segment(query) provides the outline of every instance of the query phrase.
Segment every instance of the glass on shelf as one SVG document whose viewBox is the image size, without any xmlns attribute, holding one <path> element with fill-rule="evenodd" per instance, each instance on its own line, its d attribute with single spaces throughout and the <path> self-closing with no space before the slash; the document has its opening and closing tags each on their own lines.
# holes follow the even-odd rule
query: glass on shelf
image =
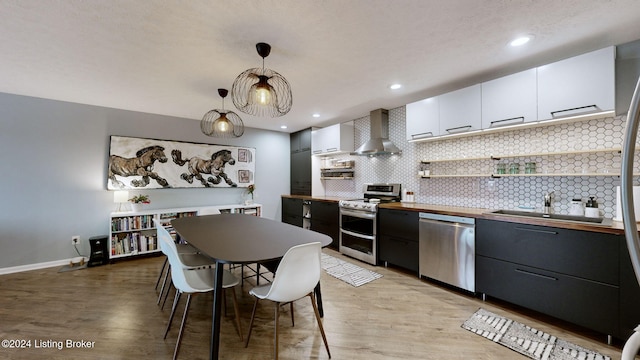
<svg viewBox="0 0 640 360">
<path fill-rule="evenodd" d="M 518 163 L 511 163 L 509 167 L 509 174 L 518 174 L 520 170 L 520 164 Z"/>
<path fill-rule="evenodd" d="M 528 162 L 526 163 L 525 164 L 525 174 L 535 174 L 536 172 L 536 163 L 534 162 Z"/>
<path fill-rule="evenodd" d="M 498 163 L 496 166 L 496 174 L 506 174 L 506 164 L 502 163 Z"/>
</svg>

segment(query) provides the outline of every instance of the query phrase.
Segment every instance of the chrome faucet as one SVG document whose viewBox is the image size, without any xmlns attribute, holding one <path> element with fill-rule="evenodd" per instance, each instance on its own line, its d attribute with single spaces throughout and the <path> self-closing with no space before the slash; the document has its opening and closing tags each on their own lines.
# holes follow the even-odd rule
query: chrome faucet
<svg viewBox="0 0 640 360">
<path fill-rule="evenodd" d="M 543 213 L 546 214 L 550 214 L 552 205 L 551 204 L 552 200 L 552 196 L 554 193 L 554 191 L 552 191 L 544 194 L 544 209 Z"/>
</svg>

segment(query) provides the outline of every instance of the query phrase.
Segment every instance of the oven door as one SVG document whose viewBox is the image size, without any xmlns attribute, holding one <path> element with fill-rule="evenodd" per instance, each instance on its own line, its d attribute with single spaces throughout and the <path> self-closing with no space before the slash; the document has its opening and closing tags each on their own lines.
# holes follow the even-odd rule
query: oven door
<svg viewBox="0 0 640 360">
<path fill-rule="evenodd" d="M 360 211 L 355 211 L 347 209 L 341 209 L 340 214 L 340 252 L 344 254 L 374 265 L 377 265 L 376 223 L 376 213 Z"/>
</svg>

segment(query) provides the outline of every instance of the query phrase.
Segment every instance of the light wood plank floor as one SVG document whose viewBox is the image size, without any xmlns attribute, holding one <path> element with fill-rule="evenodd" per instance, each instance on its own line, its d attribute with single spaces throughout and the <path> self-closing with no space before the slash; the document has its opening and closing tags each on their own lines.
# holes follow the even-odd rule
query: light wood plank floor
<svg viewBox="0 0 640 360">
<path fill-rule="evenodd" d="M 0 359 L 171 359 L 180 320 L 176 318 L 166 341 L 162 338 L 170 310 L 170 299 L 162 311 L 156 304 L 155 280 L 165 257 L 154 257 L 117 262 L 109 265 L 62 273 L 53 268 L 0 276 L 0 339 L 31 340 L 31 348 L 21 349 L 0 348 Z M 322 272 L 322 285 L 325 313 L 324 323 L 333 359 L 525 359 L 521 355 L 465 330 L 460 325 L 480 307 L 511 318 L 616 359 L 620 357 L 621 344 L 607 345 L 604 335 L 590 333 L 553 320 L 493 301 L 487 301 L 419 279 L 414 275 L 393 268 L 373 267 L 325 249 L 326 253 L 355 263 L 383 274 L 382 278 L 358 288 L 353 287 Z M 308 299 L 296 303 L 295 327 L 291 327 L 288 306 L 281 315 L 280 359 L 328 359 Z M 237 335 L 230 298 L 227 299 L 228 315 L 223 318 L 221 336 L 221 359 L 269 359 L 272 353 L 273 303 L 260 302 L 250 345 L 246 349 Z M 194 297 L 179 358 L 184 359 L 208 359 L 210 329 L 211 295 L 207 294 Z M 243 332 L 246 336 L 253 300 L 248 293 L 254 281 L 245 281 L 244 289 L 237 289 L 242 317 Z M 35 348 L 35 342 L 57 341 L 94 341 L 93 348 Z"/>
</svg>

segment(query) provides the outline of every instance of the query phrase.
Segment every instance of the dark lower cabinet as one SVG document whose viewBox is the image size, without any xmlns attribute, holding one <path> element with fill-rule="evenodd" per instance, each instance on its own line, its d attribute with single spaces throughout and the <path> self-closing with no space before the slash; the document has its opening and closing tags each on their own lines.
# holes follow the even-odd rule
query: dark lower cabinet
<svg viewBox="0 0 640 360">
<path fill-rule="evenodd" d="M 378 263 L 382 262 L 392 264 L 410 270 L 417 272 L 419 271 L 419 213 L 410 211 L 383 209 L 379 209 L 378 216 Z"/>
<path fill-rule="evenodd" d="M 311 219 L 311 224 L 310 229 L 330 236 L 333 240 L 330 246 L 331 248 L 338 249 L 339 245 L 339 211 L 338 202 L 332 201 L 324 201 L 312 200 L 310 205 Z"/>
<path fill-rule="evenodd" d="M 303 227 L 303 199 L 288 198 L 282 197 L 282 212 L 281 214 L 283 222 L 300 227 Z"/>
<path fill-rule="evenodd" d="M 481 256 L 476 257 L 476 290 L 499 299 L 531 309 L 610 335 L 618 334 L 618 286 L 591 281 L 527 266 Z"/>
<path fill-rule="evenodd" d="M 624 340 L 640 322 L 640 289 L 629 275 L 630 259 L 625 255 L 626 247 L 623 236 L 542 226 L 478 219 L 476 223 L 476 291 L 518 305 Z"/>
</svg>

